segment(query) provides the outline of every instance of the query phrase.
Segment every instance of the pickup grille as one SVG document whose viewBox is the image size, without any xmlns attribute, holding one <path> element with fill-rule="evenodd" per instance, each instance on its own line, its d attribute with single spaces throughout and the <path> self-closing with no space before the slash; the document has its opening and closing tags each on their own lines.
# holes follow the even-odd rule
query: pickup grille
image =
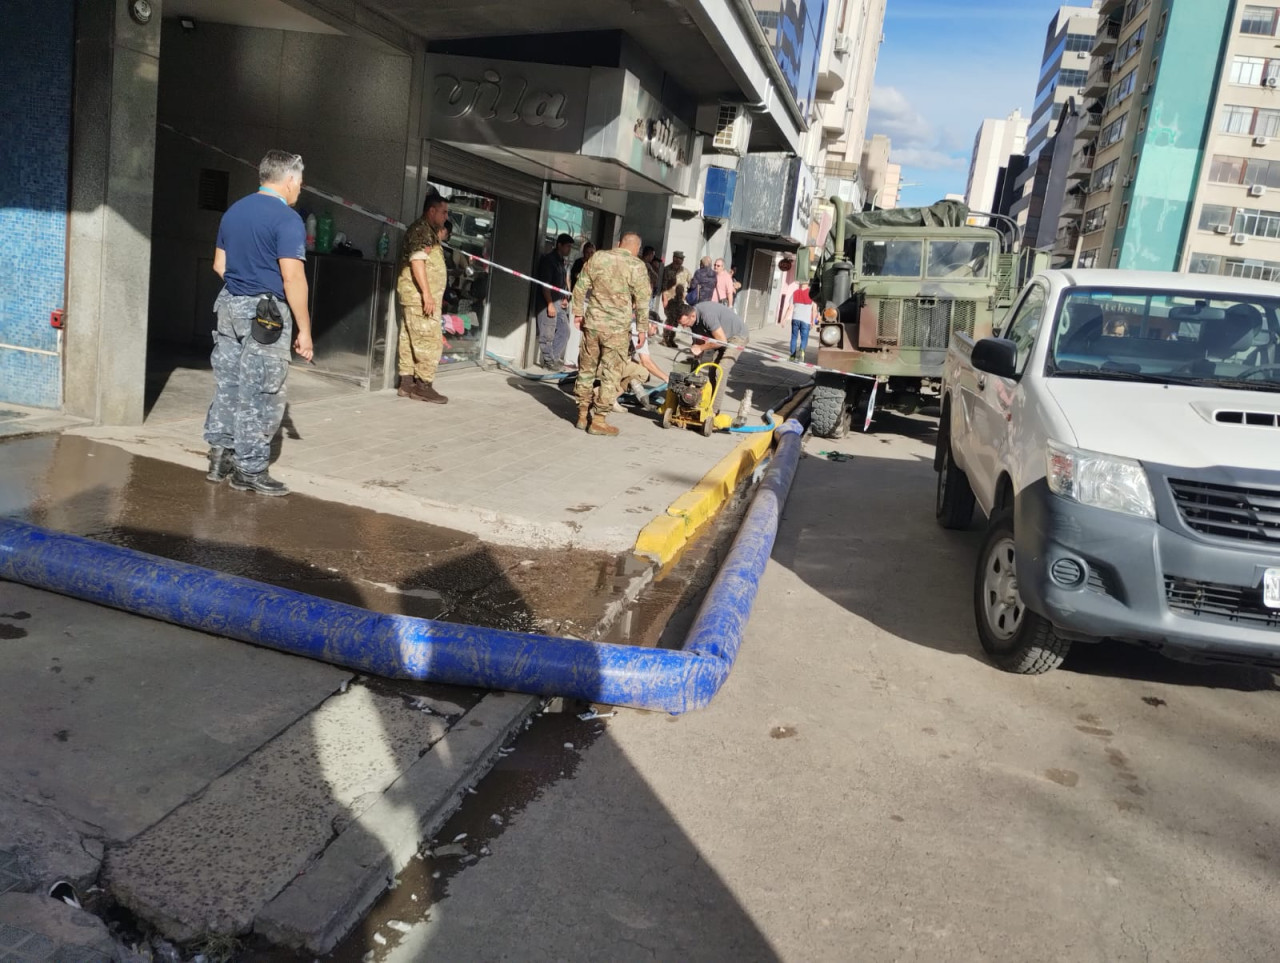
<svg viewBox="0 0 1280 963">
<path fill-rule="evenodd" d="M 945 350 L 948 346 L 953 332 L 958 331 L 973 335 L 978 303 L 968 300 L 932 299 L 897 299 L 889 298 L 880 300 L 878 312 L 877 343 L 883 346 L 896 346 L 906 348 L 928 348 Z"/>
<path fill-rule="evenodd" d="M 1280 489 L 1246 488 L 1175 479 L 1169 479 L 1170 488 L 1181 517 L 1190 528 L 1203 534 L 1223 538 L 1267 543 L 1280 545 Z"/>
<path fill-rule="evenodd" d="M 1260 585 L 1250 588 L 1165 576 L 1166 599 L 1171 610 L 1182 615 L 1220 623 L 1238 624 L 1261 628 L 1280 629 L 1280 610 L 1267 608 L 1263 603 L 1263 592 Z"/>
</svg>

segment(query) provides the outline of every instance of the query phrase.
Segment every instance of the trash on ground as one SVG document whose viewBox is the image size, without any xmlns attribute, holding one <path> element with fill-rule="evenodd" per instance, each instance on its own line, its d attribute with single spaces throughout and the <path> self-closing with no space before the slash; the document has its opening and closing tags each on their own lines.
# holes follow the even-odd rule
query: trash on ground
<svg viewBox="0 0 1280 963">
<path fill-rule="evenodd" d="M 393 919 L 386 922 L 387 927 L 401 934 L 408 934 L 412 929 L 411 925 L 402 921 Z"/>
<path fill-rule="evenodd" d="M 843 462 L 851 460 L 851 456 L 846 453 L 834 451 L 820 451 L 818 454 L 827 458 L 827 460 L 835 462 Z"/>
<path fill-rule="evenodd" d="M 449 857 L 461 857 L 467 855 L 467 851 L 465 847 L 459 844 L 449 844 L 435 848 L 431 851 L 434 858 Z"/>
<path fill-rule="evenodd" d="M 463 715 L 465 710 L 461 705 L 447 700 L 430 698 L 425 696 L 418 696 L 413 698 L 412 703 L 413 708 L 435 715 L 450 717 Z"/>
<path fill-rule="evenodd" d="M 459 833 L 453 840 L 454 843 L 458 843 L 466 839 L 468 834 L 466 833 Z"/>
<path fill-rule="evenodd" d="M 564 748 L 569 750 L 573 750 L 575 748 L 574 744 L 570 742 L 564 743 Z"/>
<path fill-rule="evenodd" d="M 501 815 L 493 813 L 490 818 L 495 824 L 502 825 L 503 823 L 503 819 Z"/>
<path fill-rule="evenodd" d="M 590 721 L 611 718 L 617 715 L 616 709 L 608 712 L 602 713 L 595 710 L 590 710 L 578 715 L 579 720 L 584 721 Z"/>
<path fill-rule="evenodd" d="M 386 945 L 387 941 L 386 937 L 379 933 L 374 933 L 373 938 L 374 942 L 380 945 Z"/>
<path fill-rule="evenodd" d="M 345 679 L 341 682 L 338 690 L 339 694 L 345 694 L 348 690 L 350 682 L 350 679 Z"/>
</svg>

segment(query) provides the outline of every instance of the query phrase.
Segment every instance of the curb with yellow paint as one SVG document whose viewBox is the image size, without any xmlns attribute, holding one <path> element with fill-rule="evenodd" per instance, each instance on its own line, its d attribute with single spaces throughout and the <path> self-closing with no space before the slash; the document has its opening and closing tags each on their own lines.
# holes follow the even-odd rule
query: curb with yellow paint
<svg viewBox="0 0 1280 963">
<path fill-rule="evenodd" d="M 635 553 L 665 566 L 679 554 L 706 522 L 713 518 L 733 495 L 744 478 L 748 477 L 773 445 L 774 431 L 750 434 L 714 466 L 694 487 L 671 503 L 664 514 L 654 518 L 642 529 L 636 540 Z M 794 410 L 808 393 L 801 391 L 787 407 L 787 411 Z M 777 424 L 785 423 L 786 417 L 780 411 Z"/>
</svg>

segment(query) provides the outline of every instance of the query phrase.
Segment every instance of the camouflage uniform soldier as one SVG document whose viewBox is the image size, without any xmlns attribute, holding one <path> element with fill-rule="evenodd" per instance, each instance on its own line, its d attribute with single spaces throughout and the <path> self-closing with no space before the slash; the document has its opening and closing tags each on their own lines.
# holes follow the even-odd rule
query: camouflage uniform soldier
<svg viewBox="0 0 1280 963">
<path fill-rule="evenodd" d="M 684 266 L 684 253 L 676 250 L 672 256 L 672 262 L 664 268 L 661 286 L 661 316 L 665 317 L 669 312 L 671 303 L 684 303 L 692 280 L 692 275 Z M 670 330 L 663 330 L 663 343 L 670 347 L 675 347 L 675 332 Z"/>
<path fill-rule="evenodd" d="M 596 253 L 585 266 L 574 288 L 571 312 L 575 323 L 583 332 L 579 356 L 579 368 L 575 391 L 579 412 L 577 427 L 586 429 L 592 434 L 611 436 L 619 434 L 619 429 L 606 423 L 606 419 L 619 393 L 623 372 L 630 351 L 632 322 L 638 317 L 645 318 L 651 291 L 648 272 L 639 257 L 640 239 L 634 232 L 623 235 L 616 249 Z M 598 377 L 601 385 L 593 403 L 593 384 Z M 584 303 L 589 292 L 591 297 L 584 320 Z"/>
<path fill-rule="evenodd" d="M 291 335 L 294 352 L 309 362 L 313 356 L 305 264 L 305 226 L 293 207 L 302 189 L 303 162 L 299 155 L 271 149 L 259 163 L 260 190 L 232 204 L 220 221 L 212 267 L 225 283 L 214 304 L 217 321 L 211 363 L 216 382 L 215 393 L 205 421 L 204 436 L 210 447 L 208 480 L 217 484 L 229 475 L 234 489 L 275 496 L 288 495 L 288 488 L 268 473 L 271 443 L 281 423 L 286 405 L 285 384 L 289 368 Z"/>
<path fill-rule="evenodd" d="M 436 193 L 425 201 L 423 215 L 407 229 L 396 287 L 402 314 L 398 350 L 398 396 L 444 405 L 449 400 L 434 389 L 433 382 L 443 349 L 442 320 L 444 294 L 447 286 L 447 272 L 440 235 L 448 216 L 447 201 Z"/>
</svg>

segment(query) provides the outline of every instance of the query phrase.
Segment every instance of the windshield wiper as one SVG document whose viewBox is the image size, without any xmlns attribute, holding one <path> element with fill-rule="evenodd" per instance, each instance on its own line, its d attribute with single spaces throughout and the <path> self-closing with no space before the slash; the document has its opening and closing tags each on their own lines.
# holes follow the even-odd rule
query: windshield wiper
<svg viewBox="0 0 1280 963">
<path fill-rule="evenodd" d="M 1210 378 L 1200 377 L 1187 382 L 1191 384 L 1237 390 L 1241 390 L 1275 392 L 1280 391 L 1280 382 L 1265 380 L 1247 380 L 1227 378 Z"/>
<path fill-rule="evenodd" d="M 1126 381 L 1132 381 L 1156 384 L 1177 384 L 1184 385 L 1190 383 L 1185 379 L 1159 375 L 1128 371 L 1120 369 L 1063 369 L 1055 366 L 1049 373 L 1052 377 Z"/>
</svg>

